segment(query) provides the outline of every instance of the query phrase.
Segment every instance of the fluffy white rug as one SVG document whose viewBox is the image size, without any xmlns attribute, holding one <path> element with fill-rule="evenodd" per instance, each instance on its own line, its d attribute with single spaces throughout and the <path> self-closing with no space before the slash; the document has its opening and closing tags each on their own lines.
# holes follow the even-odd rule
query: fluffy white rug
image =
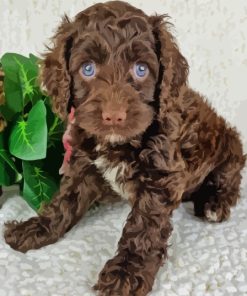
<svg viewBox="0 0 247 296">
<path fill-rule="evenodd" d="M 6 296 L 84 296 L 95 295 L 91 288 L 97 279 L 97 275 L 103 266 L 107 259 L 111 258 L 114 254 L 121 231 L 130 208 L 125 201 L 114 205 L 101 206 L 92 210 L 63 238 L 57 243 L 38 250 L 33 250 L 23 254 L 15 251 L 5 244 L 2 236 L 0 243 L 0 296 Z M 243 197 L 233 212 L 230 220 L 221 224 L 211 224 L 194 217 L 191 203 L 182 204 L 174 214 L 173 221 L 174 229 L 169 250 L 169 260 L 159 271 L 151 296 L 158 296 L 208 296 L 247 295 L 247 201 L 245 188 L 242 192 Z M 27 219 L 35 214 L 23 200 L 13 191 L 9 191 L 4 194 L 8 198 L 0 210 L 0 226 L 2 231 L 4 222 L 13 219 Z"/>
</svg>

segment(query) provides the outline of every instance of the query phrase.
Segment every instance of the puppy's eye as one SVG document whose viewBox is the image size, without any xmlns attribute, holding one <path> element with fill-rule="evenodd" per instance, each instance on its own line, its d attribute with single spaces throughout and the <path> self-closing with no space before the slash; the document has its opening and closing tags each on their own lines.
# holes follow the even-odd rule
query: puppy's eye
<svg viewBox="0 0 247 296">
<path fill-rule="evenodd" d="M 82 64 L 81 72 L 82 76 L 87 78 L 91 78 L 95 76 L 96 68 L 95 64 L 92 62 L 87 62 Z"/>
<path fill-rule="evenodd" d="M 146 77 L 148 75 L 149 71 L 147 64 L 143 63 L 136 63 L 134 66 L 134 74 L 136 77 L 137 78 L 142 78 L 142 79 Z"/>
</svg>

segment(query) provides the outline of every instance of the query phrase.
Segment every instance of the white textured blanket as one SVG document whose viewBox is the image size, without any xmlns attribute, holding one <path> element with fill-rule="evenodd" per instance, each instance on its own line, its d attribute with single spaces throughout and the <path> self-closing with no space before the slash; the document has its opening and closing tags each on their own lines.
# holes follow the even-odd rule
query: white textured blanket
<svg viewBox="0 0 247 296">
<path fill-rule="evenodd" d="M 113 256 L 126 218 L 130 209 L 126 202 L 121 202 L 114 205 L 101 206 L 92 210 L 62 239 L 56 243 L 38 250 L 33 250 L 23 254 L 12 250 L 4 241 L 2 236 L 0 242 L 0 296 L 80 296 L 95 295 L 91 288 L 97 279 L 97 275 L 106 261 Z M 173 216 L 174 231 L 170 241 L 171 245 L 169 249 L 169 259 L 159 272 L 151 296 L 223 296 L 234 295 L 238 296 L 247 295 L 247 198 L 242 198 L 238 205 L 233 211 L 230 221 L 219 224 L 211 224 L 194 217 L 191 203 L 182 204 Z M 9 196 L 0 211 L 0 226 L 2 231 L 4 221 L 15 219 L 26 219 L 35 214 L 25 202 L 13 192 L 9 191 L 5 195 Z M 246 189 L 241 194 L 246 196 Z"/>
</svg>

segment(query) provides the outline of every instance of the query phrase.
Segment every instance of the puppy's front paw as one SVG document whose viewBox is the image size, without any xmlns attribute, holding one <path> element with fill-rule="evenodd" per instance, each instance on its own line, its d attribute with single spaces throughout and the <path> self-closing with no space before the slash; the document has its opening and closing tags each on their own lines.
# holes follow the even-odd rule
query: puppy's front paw
<svg viewBox="0 0 247 296">
<path fill-rule="evenodd" d="M 94 287 L 95 290 L 98 290 L 98 295 L 101 296 L 146 296 L 150 289 L 146 285 L 141 274 L 139 276 L 137 271 L 135 273 L 135 268 L 126 262 L 121 261 L 122 258 L 116 257 L 108 261 L 99 276 L 98 283 Z"/>
<path fill-rule="evenodd" d="M 44 221 L 39 217 L 34 217 L 24 222 L 20 222 L 14 221 L 5 223 L 5 230 L 4 235 L 6 243 L 7 243 L 14 249 L 22 252 L 26 252 L 30 249 L 36 249 L 42 246 L 47 239 L 49 235 L 46 223 L 48 221 Z"/>
<path fill-rule="evenodd" d="M 126 296 L 130 295 L 130 287 L 129 274 L 127 270 L 121 266 L 121 261 L 116 257 L 107 262 L 104 267 L 102 271 L 100 272 L 98 282 L 94 287 L 95 290 L 98 290 L 98 295 L 101 296 L 119 296 L 121 295 Z"/>
</svg>

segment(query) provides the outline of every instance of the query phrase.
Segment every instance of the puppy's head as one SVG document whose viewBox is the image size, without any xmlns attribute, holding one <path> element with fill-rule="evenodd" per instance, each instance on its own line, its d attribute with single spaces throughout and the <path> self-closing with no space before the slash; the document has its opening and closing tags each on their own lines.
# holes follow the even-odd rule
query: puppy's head
<svg viewBox="0 0 247 296">
<path fill-rule="evenodd" d="M 76 124 L 90 134 L 104 141 L 117 142 L 126 142 L 143 133 L 152 122 L 159 112 L 160 100 L 178 96 L 181 85 L 186 82 L 187 74 L 187 63 L 179 51 L 171 35 L 166 29 L 166 25 L 161 16 L 148 17 L 141 11 L 123 2 L 117 1 L 113 1 L 102 4 L 97 4 L 78 14 L 72 23 L 65 17 L 53 40 L 55 46 L 46 54 L 42 66 L 41 79 L 48 93 L 52 97 L 54 110 L 65 120 L 72 103 L 75 108 L 75 114 Z"/>
</svg>

